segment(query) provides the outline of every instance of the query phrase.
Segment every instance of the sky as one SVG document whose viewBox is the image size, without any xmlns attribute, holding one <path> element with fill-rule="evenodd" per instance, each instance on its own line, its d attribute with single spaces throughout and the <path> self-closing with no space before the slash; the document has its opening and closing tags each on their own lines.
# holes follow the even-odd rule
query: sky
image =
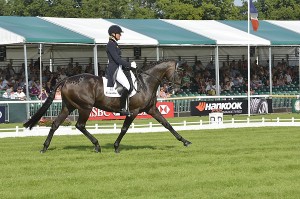
<svg viewBox="0 0 300 199">
<path fill-rule="evenodd" d="M 234 0 L 234 4 L 238 6 L 241 6 L 242 5 L 242 1 L 240 0 Z M 256 2 L 256 0 L 253 0 L 253 2 Z"/>
<path fill-rule="evenodd" d="M 234 4 L 238 6 L 241 6 L 242 4 L 241 0 L 234 0 Z"/>
</svg>

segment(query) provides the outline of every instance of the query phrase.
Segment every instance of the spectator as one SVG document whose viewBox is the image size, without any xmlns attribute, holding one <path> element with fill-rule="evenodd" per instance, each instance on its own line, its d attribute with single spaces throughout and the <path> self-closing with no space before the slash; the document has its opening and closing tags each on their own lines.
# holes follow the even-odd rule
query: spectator
<svg viewBox="0 0 300 199">
<path fill-rule="evenodd" d="M 42 100 L 46 100 L 48 96 L 48 94 L 46 90 L 44 89 L 46 88 L 42 88 L 42 92 L 39 94 L 38 98 Z"/>
<path fill-rule="evenodd" d="M 191 83 L 191 78 L 187 73 L 186 71 L 183 71 L 183 77 L 182 75 L 181 85 L 183 86 L 187 86 L 188 83 Z"/>
<path fill-rule="evenodd" d="M 29 91 L 29 93 L 31 97 L 35 96 L 38 97 L 40 93 L 40 92 L 37 86 L 35 85 L 37 84 L 32 84 L 32 86 Z"/>
<path fill-rule="evenodd" d="M 24 92 L 23 91 L 22 87 L 18 87 L 17 90 L 18 91 L 14 93 L 15 99 L 24 100 L 26 99 L 26 96 Z"/>
<path fill-rule="evenodd" d="M 164 87 L 160 87 L 159 97 L 158 95 L 158 97 L 162 98 L 166 98 L 171 96 L 165 89 Z"/>
<path fill-rule="evenodd" d="M 10 98 L 9 99 L 11 98 L 11 93 L 12 91 L 9 87 L 8 90 L 7 88 L 5 92 L 4 92 L 2 96 L 4 98 L 8 98 L 6 99 Z"/>
<path fill-rule="evenodd" d="M 46 84 L 45 89 L 47 93 L 51 93 L 53 90 L 53 86 L 52 88 L 51 83 L 49 80 Z"/>
<path fill-rule="evenodd" d="M 232 86 L 230 81 L 227 81 L 224 87 L 224 90 L 228 91 L 232 91 Z"/>
<path fill-rule="evenodd" d="M 206 87 L 206 91 L 208 95 L 216 95 L 216 86 L 214 85 L 213 84 L 212 80 L 208 80 L 210 81 L 208 82 Z"/>
<path fill-rule="evenodd" d="M 200 60 L 197 60 L 195 63 L 194 69 L 196 72 L 197 73 L 198 73 L 205 70 L 205 67 Z"/>
<path fill-rule="evenodd" d="M 6 74 L 10 77 L 13 77 L 16 73 L 11 64 L 10 62 L 7 66 L 6 70 Z"/>
<path fill-rule="evenodd" d="M 289 69 L 285 75 L 285 78 L 286 84 L 291 84 L 292 82 L 292 78 L 290 74 L 290 73 Z"/>
<path fill-rule="evenodd" d="M 55 98 L 53 99 L 58 100 L 62 99 L 61 94 L 61 88 L 59 88 L 61 87 L 57 88 L 55 95 Z"/>
<path fill-rule="evenodd" d="M 214 70 L 215 68 L 215 64 L 214 66 L 213 61 L 211 61 L 207 64 L 206 69 L 210 70 Z"/>
<path fill-rule="evenodd" d="M 9 76 L 6 75 L 5 79 L 3 79 L 1 86 L 0 84 L 1 90 L 5 90 L 9 88 Z"/>
</svg>

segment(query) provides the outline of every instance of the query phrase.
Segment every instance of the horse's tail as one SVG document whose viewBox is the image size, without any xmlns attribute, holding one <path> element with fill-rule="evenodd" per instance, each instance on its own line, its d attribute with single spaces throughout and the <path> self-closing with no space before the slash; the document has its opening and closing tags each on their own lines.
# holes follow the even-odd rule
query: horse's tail
<svg viewBox="0 0 300 199">
<path fill-rule="evenodd" d="M 48 96 L 46 100 L 43 104 L 41 108 L 25 123 L 23 125 L 24 127 L 32 129 L 38 122 L 42 117 L 48 109 L 52 103 L 54 99 L 57 88 L 64 84 L 66 80 L 67 79 L 60 81 L 55 87 L 53 90 Z"/>
</svg>

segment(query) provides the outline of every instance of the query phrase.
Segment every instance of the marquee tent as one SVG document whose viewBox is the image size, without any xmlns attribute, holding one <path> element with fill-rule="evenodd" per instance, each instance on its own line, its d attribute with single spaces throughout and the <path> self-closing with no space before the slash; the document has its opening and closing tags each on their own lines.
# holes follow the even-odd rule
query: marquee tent
<svg viewBox="0 0 300 199">
<path fill-rule="evenodd" d="M 274 45 L 281 46 L 300 45 L 300 21 L 282 21 L 260 20 L 260 26 L 257 32 L 250 31 L 250 34 L 247 33 L 247 20 L 236 21 L 196 20 L 178 20 L 156 19 L 111 19 L 89 18 L 65 18 L 43 17 L 28 17 L 6 16 L 0 16 L 0 45 L 28 43 L 43 43 L 74 44 L 105 45 L 107 41 L 107 30 L 110 25 L 117 24 L 124 28 L 124 33 L 119 45 L 162 46 L 170 46 L 174 45 L 191 46 L 196 46 L 207 45 L 214 46 L 218 45 L 231 46 L 244 46 L 248 44 L 258 46 L 265 46 Z"/>
<path fill-rule="evenodd" d="M 113 23 L 121 26 L 124 32 L 122 39 L 118 43 L 125 46 L 156 47 L 157 60 L 159 57 L 159 48 L 164 48 L 170 46 L 205 46 L 211 47 L 214 51 L 215 60 L 216 66 L 216 81 L 219 82 L 219 59 L 219 47 L 238 46 L 248 46 L 269 47 L 269 60 L 271 60 L 271 47 L 291 47 L 299 47 L 300 43 L 300 21 L 282 21 L 260 20 L 260 25 L 258 31 L 254 32 L 251 27 L 248 34 L 248 21 L 244 20 L 237 21 L 227 20 L 218 21 L 214 20 L 180 20 L 158 19 L 112 19 L 90 18 L 66 18 L 44 17 L 29 17 L 7 16 L 0 16 L 0 45 L 24 45 L 24 59 L 26 69 L 27 67 L 27 61 L 26 44 L 39 44 L 39 55 L 41 58 L 41 52 L 42 44 L 47 44 L 88 45 L 93 46 L 94 58 L 94 66 L 95 74 L 98 75 L 97 57 L 98 45 L 105 46 L 107 42 L 108 38 L 107 30 Z M 269 69 L 271 74 L 271 62 L 269 62 Z M 28 76 L 26 73 L 26 82 L 28 82 Z M 250 77 L 248 72 L 248 82 Z M 270 78 L 271 86 L 272 82 Z"/>
<path fill-rule="evenodd" d="M 46 21 L 37 17 L 27 17 L 5 16 L 0 16 L 0 44 L 8 44 L 31 43 L 66 43 L 71 44 L 69 43 L 83 44 L 94 43 L 93 39 L 88 37 L 69 30 L 68 28 L 62 27 Z"/>
</svg>

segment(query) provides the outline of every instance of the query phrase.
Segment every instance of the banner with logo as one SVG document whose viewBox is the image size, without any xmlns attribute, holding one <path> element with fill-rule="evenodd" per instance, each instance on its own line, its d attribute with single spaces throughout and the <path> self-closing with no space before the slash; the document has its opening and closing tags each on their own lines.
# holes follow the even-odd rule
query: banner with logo
<svg viewBox="0 0 300 199">
<path fill-rule="evenodd" d="M 89 120 L 106 120 L 119 119 L 123 119 L 126 117 L 124 116 L 120 116 L 120 114 L 118 113 L 107 112 L 96 108 L 94 107 L 91 112 L 89 118 Z M 156 106 L 159 110 L 162 115 L 166 118 L 173 118 L 174 116 L 174 106 L 173 102 L 157 102 Z M 149 115 L 144 112 L 142 112 L 135 118 L 150 118 L 153 117 Z"/>
<path fill-rule="evenodd" d="M 0 123 L 5 123 L 5 117 L 6 113 L 5 110 L 6 112 L 5 106 L 0 106 Z"/>
<path fill-rule="evenodd" d="M 298 99 L 292 99 L 292 113 L 300 113 L 300 100 Z"/>
<path fill-rule="evenodd" d="M 223 114 L 231 115 L 236 114 L 247 114 L 248 112 L 248 101 L 246 100 L 221 100 L 217 101 L 191 101 L 191 115 L 194 116 L 205 116 L 212 112 L 223 112 Z M 253 114 L 262 114 L 271 113 L 273 112 L 272 105 L 272 100 L 270 99 L 258 99 L 254 98 L 256 99 L 251 99 L 250 104 L 250 113 Z"/>
</svg>

